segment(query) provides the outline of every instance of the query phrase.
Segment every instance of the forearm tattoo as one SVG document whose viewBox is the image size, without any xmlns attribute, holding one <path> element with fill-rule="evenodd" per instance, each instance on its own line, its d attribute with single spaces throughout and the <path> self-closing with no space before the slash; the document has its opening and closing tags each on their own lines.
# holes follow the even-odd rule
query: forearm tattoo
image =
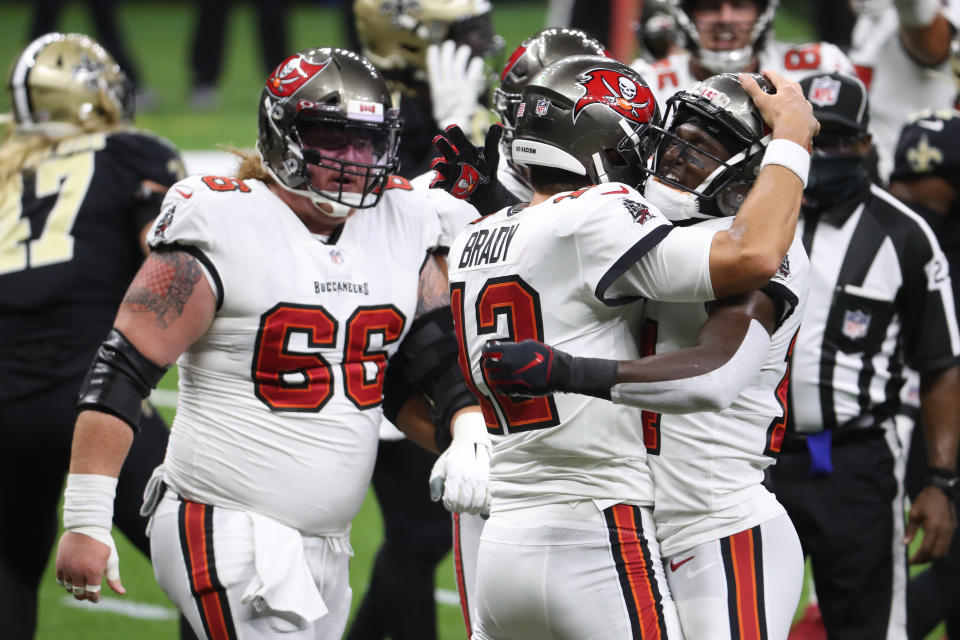
<svg viewBox="0 0 960 640">
<path fill-rule="evenodd" d="M 166 329 L 182 314 L 185 306 L 192 294 L 195 286 L 202 276 L 202 271 L 194 257 L 183 251 L 154 252 L 149 255 L 128 290 L 122 304 L 125 309 L 134 313 L 155 313 L 157 326 Z"/>
<path fill-rule="evenodd" d="M 420 273 L 417 308 L 415 314 L 415 318 L 435 309 L 450 305 L 449 285 L 447 276 L 434 256 L 430 256 Z"/>
</svg>

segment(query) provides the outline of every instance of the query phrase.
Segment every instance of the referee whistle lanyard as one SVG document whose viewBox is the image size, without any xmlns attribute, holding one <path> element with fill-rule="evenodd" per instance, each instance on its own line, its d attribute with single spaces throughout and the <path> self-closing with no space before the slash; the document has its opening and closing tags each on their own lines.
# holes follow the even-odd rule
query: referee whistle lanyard
<svg viewBox="0 0 960 640">
<path fill-rule="evenodd" d="M 808 434 L 806 437 L 806 443 L 810 454 L 811 462 L 809 473 L 812 476 L 833 474 L 832 454 L 832 431 L 826 430 L 818 433 Z"/>
</svg>

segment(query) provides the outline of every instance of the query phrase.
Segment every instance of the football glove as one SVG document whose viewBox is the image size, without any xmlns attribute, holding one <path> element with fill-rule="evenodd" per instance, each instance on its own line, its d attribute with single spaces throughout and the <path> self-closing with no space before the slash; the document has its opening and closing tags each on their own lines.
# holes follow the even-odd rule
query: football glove
<svg viewBox="0 0 960 640">
<path fill-rule="evenodd" d="M 487 131 L 484 147 L 479 148 L 472 144 L 459 126 L 448 127 L 444 134 L 436 136 L 433 141 L 433 146 L 441 155 L 432 161 L 431 166 L 436 172 L 429 188 L 442 188 L 458 199 L 466 200 L 476 206 L 476 201 L 484 199 L 497 181 L 497 170 L 499 159 L 499 142 L 502 135 L 502 125 L 494 124 Z"/>
<path fill-rule="evenodd" d="M 434 119 L 441 129 L 454 125 L 469 126 L 479 105 L 479 99 L 485 90 L 486 82 L 483 58 L 471 57 L 472 53 L 470 46 L 465 44 L 458 46 L 450 39 L 438 45 L 429 45 L 426 52 L 426 68 L 431 98 Z"/>
<path fill-rule="evenodd" d="M 567 392 L 587 395 L 610 400 L 610 388 L 616 383 L 618 363 L 613 360 L 576 357 L 535 340 L 527 340 L 517 343 L 492 340 L 484 346 L 481 361 L 487 382 L 496 393 L 515 398 L 525 398 L 548 395 L 553 392 Z"/>
<path fill-rule="evenodd" d="M 429 481 L 431 499 L 436 502 L 442 498 L 444 506 L 448 511 L 475 514 L 487 517 L 490 509 L 489 474 L 491 443 L 482 414 L 478 412 L 461 413 L 454 421 L 452 427 L 453 439 L 450 445 L 441 455 L 433 466 Z"/>
</svg>

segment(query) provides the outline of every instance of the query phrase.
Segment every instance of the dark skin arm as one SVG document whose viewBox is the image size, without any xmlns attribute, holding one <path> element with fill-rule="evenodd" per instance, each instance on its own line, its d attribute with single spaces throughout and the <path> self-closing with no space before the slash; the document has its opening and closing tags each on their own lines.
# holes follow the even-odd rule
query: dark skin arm
<svg viewBox="0 0 960 640">
<path fill-rule="evenodd" d="M 931 467 L 955 470 L 960 432 L 960 364 L 945 369 L 922 373 L 920 394 L 922 423 L 929 463 Z M 903 543 L 910 544 L 921 526 L 924 531 L 922 543 L 910 560 L 911 564 L 922 564 L 946 555 L 957 525 L 957 517 L 953 501 L 940 489 L 928 486 L 924 488 L 913 502 L 908 517 L 908 522 Z"/>
<path fill-rule="evenodd" d="M 775 331 L 776 307 L 773 300 L 764 292 L 757 291 L 712 302 L 709 317 L 698 334 L 694 346 L 666 353 L 653 355 L 629 361 L 620 361 L 618 365 L 617 382 L 651 382 L 682 379 L 698 376 L 718 368 L 731 358 L 743 340 L 752 319 L 758 320 L 771 335 Z"/>
<path fill-rule="evenodd" d="M 914 27 L 910 28 L 901 26 L 900 31 L 900 41 L 906 52 L 914 61 L 923 66 L 938 66 L 949 57 L 951 40 L 954 34 L 953 29 L 949 22 L 942 14 L 938 14 L 931 24 L 921 27 Z"/>
</svg>

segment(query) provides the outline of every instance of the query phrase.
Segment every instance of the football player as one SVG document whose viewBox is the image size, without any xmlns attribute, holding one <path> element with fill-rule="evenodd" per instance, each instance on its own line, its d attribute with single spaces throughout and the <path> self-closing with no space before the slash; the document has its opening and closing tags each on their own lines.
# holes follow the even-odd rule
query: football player
<svg viewBox="0 0 960 640">
<path fill-rule="evenodd" d="M 582 55 L 607 55 L 604 45 L 581 30 L 569 28 L 549 28 L 540 31 L 523 41 L 511 54 L 501 74 L 501 81 L 494 94 L 495 110 L 504 127 L 492 127 L 488 133 L 489 140 L 482 151 L 478 149 L 475 158 L 458 165 L 459 173 L 452 177 L 451 193 L 438 188 L 427 191 L 440 213 L 447 247 L 460 231 L 477 218 L 477 210 L 466 200 L 479 185 L 479 172 L 496 171 L 496 180 L 518 201 L 528 202 L 532 197 L 527 168 L 513 161 L 511 151 L 517 110 L 522 101 L 521 90 L 548 65 L 569 56 Z M 435 500 L 443 499 L 445 506 L 453 513 L 454 563 L 462 611 L 468 637 L 471 633 L 475 599 L 476 554 L 484 521 L 482 517 L 461 512 L 463 507 L 442 492 L 446 465 L 445 456 L 435 464 L 431 474 L 431 493 Z M 412 180 L 413 185 L 424 188 L 444 182 L 444 171 L 431 171 Z M 473 147 L 457 127 L 450 127 L 445 134 L 451 136 L 454 144 L 465 150 Z"/>
<path fill-rule="evenodd" d="M 492 511 L 482 533 L 478 562 L 475 638 L 551 636 L 561 638 L 680 637 L 679 621 L 665 579 L 652 518 L 653 488 L 644 442 L 636 434 L 642 411 L 582 394 L 518 399 L 494 393 L 479 362 L 487 341 L 532 339 L 562 345 L 576 355 L 635 358 L 638 354 L 632 330 L 642 308 L 632 302 L 645 298 L 669 301 L 705 301 L 758 289 L 775 273 L 791 243 L 805 177 L 806 148 L 817 127 L 797 86 L 771 71 L 777 94 L 766 95 L 751 77 L 744 80 L 745 88 L 774 130 L 753 189 L 729 229 L 675 227 L 631 185 L 640 184 L 653 141 L 647 131 L 660 122 L 652 91 L 631 68 L 607 58 L 580 55 L 552 64 L 536 76 L 523 91 L 512 148 L 513 160 L 529 167 L 534 196 L 529 206 L 509 207 L 471 224 L 455 241 L 449 254 L 451 299 L 460 347 L 461 366 L 479 399 L 494 445 L 491 467 Z M 609 365 L 593 360 L 578 378 L 587 390 L 603 388 L 609 377 Z M 457 166 L 445 153 L 447 168 Z"/>
<path fill-rule="evenodd" d="M 133 89 L 124 72 L 103 47 L 83 34 L 49 33 L 31 42 L 13 61 L 6 88 L 12 109 L 11 126 L 0 150 L 0 312 L 0 421 L 4 425 L 0 449 L 3 467 L 11 478 L 31 478 L 31 483 L 7 482 L 0 494 L 0 518 L 5 524 L 0 535 L 0 610 L 5 638 L 33 638 L 36 621 L 37 589 L 55 539 L 57 505 L 67 469 L 76 395 L 90 361 L 110 327 L 116 308 L 146 253 L 144 237 L 169 186 L 184 176 L 179 152 L 168 142 L 132 127 Z M 167 426 L 149 405 L 134 426 L 142 432 L 118 481 L 114 521 L 136 547 L 149 555 L 144 519 L 137 512 L 150 472 L 162 461 L 168 436 Z"/>
<path fill-rule="evenodd" d="M 893 167 L 893 158 L 899 134 L 904 123 L 914 112 L 924 109 L 939 109 L 953 107 L 956 89 L 952 79 L 950 56 L 951 39 L 960 27 L 960 2 L 953 0 L 853 0 L 852 4 L 858 16 L 854 26 L 849 54 L 858 75 L 869 90 L 871 131 L 879 160 L 879 176 L 885 183 Z"/>
<path fill-rule="evenodd" d="M 797 81 L 805 75 L 819 70 L 853 72 L 851 63 L 836 45 L 824 42 L 796 45 L 779 42 L 772 38 L 772 22 L 779 0 L 669 0 L 669 8 L 683 36 L 686 50 L 668 56 L 651 64 L 640 58 L 631 64 L 647 81 L 661 105 L 676 92 L 712 75 L 725 72 L 756 72 L 762 69 L 771 69 L 788 78 Z"/>
<path fill-rule="evenodd" d="M 144 497 L 157 581 L 199 634 L 209 637 L 340 638 L 350 609 L 349 529 L 367 491 L 377 446 L 386 362 L 391 355 L 423 365 L 407 377 L 412 390 L 427 394 L 434 417 L 454 430 L 452 447 L 472 454 L 488 446 L 485 428 L 447 346 L 453 340 L 444 273 L 432 254 L 441 234 L 434 210 L 406 181 L 394 176 L 399 121 L 384 80 L 364 57 L 341 49 L 317 48 L 288 57 L 268 78 L 260 100 L 257 151 L 242 164 L 238 177 L 195 176 L 173 185 L 147 238 L 154 249 L 132 282 L 82 387 L 64 507 L 65 529 L 58 552 L 57 579 L 74 590 L 77 598 L 97 601 L 104 568 L 109 586 L 122 592 L 109 529 L 114 485 L 134 433 L 140 401 L 172 362 L 179 362 L 180 401 L 166 457 Z M 485 479 L 450 472 L 446 490 L 473 494 L 459 500 L 475 513 L 486 506 Z"/>
<path fill-rule="evenodd" d="M 761 290 L 717 300 L 709 304 L 649 301 L 645 306 L 640 332 L 640 359 L 615 364 L 608 360 L 606 386 L 589 379 L 594 394 L 614 403 L 642 408 L 642 435 L 653 480 L 655 524 L 667 578 L 687 638 L 786 638 L 802 588 L 803 562 L 798 536 L 783 507 L 762 485 L 765 468 L 775 460 L 786 423 L 785 383 L 789 356 L 806 300 L 809 264 L 799 239 L 795 239 L 776 274 Z M 690 228 L 727 229 L 762 161 L 766 134 L 762 117 L 733 74 L 720 74 L 671 97 L 645 195 L 675 222 L 701 220 Z M 557 391 L 574 392 L 583 360 L 530 339 L 519 343 L 491 343 L 484 351 L 483 366 L 487 382 L 500 394 L 542 395 Z M 687 192 L 698 207 L 677 207 L 649 185 L 663 181 Z"/>
</svg>

